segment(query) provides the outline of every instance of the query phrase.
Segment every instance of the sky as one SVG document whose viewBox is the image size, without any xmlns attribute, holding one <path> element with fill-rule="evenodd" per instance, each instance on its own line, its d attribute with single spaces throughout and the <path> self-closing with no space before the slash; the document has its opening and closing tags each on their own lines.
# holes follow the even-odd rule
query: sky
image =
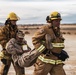
<svg viewBox="0 0 76 75">
<path fill-rule="evenodd" d="M 7 18 L 8 14 L 11 12 L 15 12 L 20 18 L 20 20 L 16 23 L 21 24 L 45 24 L 46 22 L 46 17 L 52 13 L 54 11 L 58 11 L 61 15 L 62 19 L 61 24 L 65 24 L 67 23 L 71 24 L 72 23 L 76 23 L 76 0 L 0 0 L 0 23 L 4 23 Z"/>
</svg>

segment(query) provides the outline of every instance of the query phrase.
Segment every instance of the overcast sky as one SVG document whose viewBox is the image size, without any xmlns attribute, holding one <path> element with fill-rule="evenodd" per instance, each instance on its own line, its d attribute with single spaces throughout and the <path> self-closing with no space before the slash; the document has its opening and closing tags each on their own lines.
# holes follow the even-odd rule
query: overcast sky
<svg viewBox="0 0 76 75">
<path fill-rule="evenodd" d="M 0 0 L 0 22 L 3 23 L 4 23 L 6 19 L 8 14 L 11 12 L 15 12 L 20 18 L 19 22 L 18 20 L 18 25 L 19 23 L 22 24 L 28 24 L 26 23 L 30 24 L 31 22 L 31 24 L 35 23 L 39 24 L 38 23 L 40 24 L 41 23 L 46 23 L 46 17 L 48 14 L 49 16 L 51 12 L 56 11 L 60 12 L 62 17 L 62 22 L 61 20 L 62 25 L 64 23 L 76 23 L 76 0 Z"/>
</svg>

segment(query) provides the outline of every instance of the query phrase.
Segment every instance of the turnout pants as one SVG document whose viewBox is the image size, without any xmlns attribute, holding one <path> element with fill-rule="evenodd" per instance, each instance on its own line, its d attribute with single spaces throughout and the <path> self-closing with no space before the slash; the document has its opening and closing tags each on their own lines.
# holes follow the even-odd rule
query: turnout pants
<svg viewBox="0 0 76 75">
<path fill-rule="evenodd" d="M 63 64 L 56 64 L 58 65 L 54 64 L 45 63 L 38 59 L 34 66 L 35 66 L 34 73 L 33 75 L 48 75 L 48 73 L 51 75 L 66 75 L 64 69 L 63 68 Z"/>
</svg>

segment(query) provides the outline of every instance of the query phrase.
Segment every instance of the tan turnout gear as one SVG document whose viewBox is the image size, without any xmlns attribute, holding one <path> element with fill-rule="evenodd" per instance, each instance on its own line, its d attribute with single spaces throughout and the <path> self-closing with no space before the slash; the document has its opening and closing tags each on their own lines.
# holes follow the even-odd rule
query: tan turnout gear
<svg viewBox="0 0 76 75">
<path fill-rule="evenodd" d="M 45 63 L 54 64 L 54 65 L 57 64 L 55 65 L 63 63 L 61 60 L 54 60 L 46 58 L 40 55 L 38 58 L 39 59 Z"/>
<path fill-rule="evenodd" d="M 42 60 L 37 59 L 37 60 L 34 66 L 35 66 L 34 74 L 32 75 L 48 75 L 48 71 L 49 73 L 49 75 L 66 75 L 63 68 L 62 69 L 63 65 L 64 64 L 60 64 L 56 65 L 46 63 L 41 61 Z"/>
<path fill-rule="evenodd" d="M 16 74 L 19 75 L 23 75 L 24 74 L 25 75 L 24 67 L 20 67 L 17 63 L 17 62 L 19 58 L 24 52 L 22 46 L 22 45 L 26 44 L 26 41 L 24 39 L 22 43 L 20 43 L 14 38 L 10 39 L 10 40 L 7 45 L 7 49 L 6 49 L 9 54 L 11 54 L 12 59 L 16 69 L 14 70 L 16 70 Z"/>
<path fill-rule="evenodd" d="M 64 47 L 64 39 L 60 31 L 60 29 L 58 29 L 58 32 L 57 32 L 59 36 L 57 38 L 52 28 L 52 26 L 53 25 L 49 24 L 47 25 L 46 25 L 40 28 L 41 29 L 37 31 L 32 38 L 32 42 L 36 50 L 42 49 L 39 47 L 42 45 L 44 45 L 45 49 L 42 53 L 38 58 L 35 64 L 35 66 L 34 75 L 47 75 L 49 72 L 50 74 L 51 75 L 65 75 L 65 73 L 63 69 L 62 66 L 63 68 L 63 64 L 62 60 L 58 59 L 58 57 L 52 54 L 52 52 L 56 53 L 60 53 Z M 49 43 L 48 45 L 47 40 L 48 38 L 49 39 Z M 57 70 L 57 67 L 60 71 L 61 69 L 61 72 Z M 49 35 L 49 37 L 47 38 L 46 35 Z M 53 70 L 54 72 L 55 70 L 56 74 L 54 74 Z M 60 65 L 61 67 L 59 67 Z"/>
<path fill-rule="evenodd" d="M 6 25 L 3 27 L 0 32 L 0 43 L 2 46 L 3 50 L 0 52 L 0 57 L 2 62 L 4 62 L 1 67 L 2 67 L 1 70 L 2 70 L 2 72 L 0 72 L 0 75 L 7 75 L 9 68 L 11 64 L 11 56 L 8 54 L 5 49 L 6 49 L 6 45 L 8 41 L 12 38 L 15 38 L 16 34 L 17 31 L 18 31 L 17 26 L 14 27 L 14 29 L 9 24 L 8 25 Z M 3 67 L 5 67 L 3 68 Z M 2 55 L 1 55 L 2 54 Z M 6 69 L 7 69 L 7 70 Z M 6 70 L 6 71 L 5 70 Z"/>
<path fill-rule="evenodd" d="M 37 50 L 43 43 L 45 46 L 45 38 L 44 38 L 46 34 L 49 34 L 51 39 L 52 40 L 54 41 L 52 43 L 53 47 L 52 51 L 58 53 L 62 52 L 61 51 L 64 47 L 64 39 L 61 34 L 60 31 L 60 29 L 58 33 L 61 35 L 58 37 L 56 37 L 52 29 L 51 25 L 47 25 L 43 26 L 38 32 L 36 32 L 32 38 L 33 45 L 34 45 Z M 37 39 L 37 40 L 36 41 L 36 39 Z"/>
<path fill-rule="evenodd" d="M 12 13 L 9 13 L 7 19 L 12 20 L 19 20 L 20 19 L 14 12 L 10 12 Z"/>
<path fill-rule="evenodd" d="M 23 43 L 24 41 L 23 47 L 20 41 L 18 44 L 18 39 L 17 38 L 23 38 L 24 36 L 24 35 L 20 30 L 19 32 L 18 30 L 16 39 L 14 39 L 14 38 L 9 41 L 7 45 L 7 52 L 12 55 L 12 60 L 13 58 L 14 63 L 16 63 L 21 67 L 29 67 L 33 65 L 36 61 L 36 60 L 38 57 L 43 51 L 44 48 L 45 50 L 45 46 L 43 45 L 40 46 L 39 49 L 36 50 L 34 49 L 27 53 L 25 52 L 24 54 L 23 51 L 24 53 L 23 48 L 24 45 L 28 46 L 29 45 L 25 44 L 24 40 Z M 20 55 L 18 54 L 20 50 L 21 54 Z M 21 51 L 22 49 L 22 53 Z M 19 46 L 19 44 L 20 44 L 20 45 Z M 22 46 L 22 47 L 21 48 L 21 46 Z"/>
<path fill-rule="evenodd" d="M 18 56 L 18 61 L 17 61 L 19 65 L 19 66 L 24 67 L 29 67 L 33 65 L 36 61 L 39 55 L 43 53 L 42 52 L 45 50 L 45 46 L 43 45 L 41 45 L 41 47 L 40 45 L 38 49 L 34 49 L 27 53 L 23 53 L 19 58 Z"/>
<path fill-rule="evenodd" d="M 41 51 L 37 50 L 33 50 L 27 53 L 23 53 L 18 59 L 18 62 L 19 66 L 24 67 L 29 67 L 33 65 L 36 61 L 38 57 L 43 51 L 39 50 Z"/>
<path fill-rule="evenodd" d="M 17 26 L 14 27 L 14 29 L 9 25 L 5 25 L 0 31 L 0 44 L 1 44 L 3 49 L 5 49 L 6 45 L 6 44 L 11 38 L 15 38 L 16 34 L 17 30 L 18 32 Z"/>
<path fill-rule="evenodd" d="M 7 51 L 1 51 L 0 54 L 0 59 L 6 59 L 11 60 L 10 55 L 5 52 Z"/>
<path fill-rule="evenodd" d="M 6 25 L 1 29 L 0 34 L 0 43 L 3 49 L 0 53 L 0 59 L 9 59 L 7 60 L 11 59 L 8 53 L 7 53 L 5 49 L 6 49 L 6 45 L 8 41 L 12 38 L 15 38 L 16 34 L 17 30 L 18 32 L 17 26 L 14 27 L 14 30 L 10 25 Z"/>
<path fill-rule="evenodd" d="M 28 54 L 25 52 L 26 49 L 25 50 L 23 50 L 23 45 L 27 45 L 27 50 L 31 49 L 29 47 L 27 43 L 26 40 L 23 39 L 20 43 L 19 40 L 17 38 L 24 38 L 22 37 L 23 33 L 20 31 L 17 32 L 17 35 L 18 37 L 10 39 L 10 41 L 8 42 L 8 44 L 7 44 L 7 49 L 6 49 L 8 53 L 11 54 L 12 57 L 12 60 L 13 60 L 14 64 L 16 66 L 16 72 L 17 72 L 17 75 L 22 75 L 25 74 L 24 68 L 25 66 L 21 66 L 24 65 L 24 64 L 27 65 L 24 62 L 25 57 L 23 57 L 23 54 L 24 54 L 24 56 L 25 56 L 25 54 Z M 19 60 L 21 58 L 21 60 Z M 22 60 L 22 61 L 21 61 Z M 18 62 L 19 61 L 19 62 Z"/>
<path fill-rule="evenodd" d="M 11 55 L 7 53 L 6 49 L 6 45 L 8 41 L 12 38 L 15 38 L 16 36 L 16 34 L 18 30 L 17 25 L 12 26 L 10 23 L 8 23 L 6 24 L 4 24 L 6 25 L 2 27 L 0 31 L 0 43 L 2 47 L 3 50 L 0 52 L 0 58 L 2 63 L 1 67 L 0 71 L 1 69 L 0 74 L 1 75 L 7 75 L 9 70 L 9 68 L 11 64 L 12 60 L 11 59 Z M 6 23 L 8 21 L 4 22 Z M 2 55 L 1 56 L 1 54 L 2 54 Z"/>
</svg>

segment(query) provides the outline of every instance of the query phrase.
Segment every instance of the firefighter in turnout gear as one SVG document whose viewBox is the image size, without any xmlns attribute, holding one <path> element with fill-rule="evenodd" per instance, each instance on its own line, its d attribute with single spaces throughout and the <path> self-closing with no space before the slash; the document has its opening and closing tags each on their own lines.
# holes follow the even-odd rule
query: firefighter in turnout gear
<svg viewBox="0 0 76 75">
<path fill-rule="evenodd" d="M 32 51 L 31 48 L 28 46 L 25 40 L 23 40 L 24 34 L 21 31 L 18 32 L 16 36 L 16 38 L 12 38 L 12 39 L 10 39 L 10 41 L 7 43 L 7 48 L 6 49 L 8 53 L 11 54 L 14 64 L 16 65 L 15 67 L 17 67 L 17 73 L 18 75 L 22 75 L 22 72 L 25 73 L 23 72 L 24 71 L 24 67 L 29 67 L 33 65 L 36 62 L 37 57 L 43 52 L 41 50 L 40 51 L 38 51 L 34 49 Z M 27 46 L 27 49 L 26 50 L 25 49 L 23 50 L 23 47 L 26 45 Z M 24 50 L 25 50 L 25 51 Z M 20 70 L 21 70 L 21 71 Z M 23 70 L 23 71 L 22 71 Z M 22 71 L 22 72 L 21 71 Z"/>
<path fill-rule="evenodd" d="M 24 67 L 20 67 L 17 62 L 19 58 L 22 54 L 27 52 L 31 50 L 30 48 L 27 44 L 26 40 L 24 40 L 24 35 L 22 31 L 18 31 L 16 37 L 17 38 L 14 38 L 10 39 L 10 40 L 7 44 L 7 48 L 6 49 L 9 54 L 11 54 L 12 59 L 13 61 L 13 65 L 16 67 L 14 67 L 16 71 L 16 75 L 25 75 L 25 72 Z M 25 46 L 28 48 L 23 48 Z M 27 49 L 27 50 L 26 51 L 26 49 Z M 22 57 L 22 59 L 23 59 L 23 58 Z"/>
<path fill-rule="evenodd" d="M 6 22 L 5 20 L 5 25 L 0 31 L 0 43 L 3 49 L 0 53 L 0 57 L 2 64 L 0 72 L 0 75 L 7 75 L 8 73 L 8 71 L 12 61 L 11 60 L 11 56 L 10 58 L 11 55 L 7 53 L 6 49 L 6 45 L 8 41 L 12 38 L 15 38 L 16 36 L 16 34 L 18 30 L 16 23 L 19 19 L 19 17 L 13 12 L 11 12 L 8 16 Z M 14 65 L 14 67 L 15 67 L 15 66 Z"/>
<path fill-rule="evenodd" d="M 62 60 L 57 56 L 56 57 L 56 53 L 58 56 L 62 51 L 62 50 L 64 47 L 64 39 L 60 31 L 60 22 L 62 19 L 60 13 L 56 12 L 52 12 L 51 15 L 47 16 L 46 21 L 47 21 L 47 25 L 43 26 L 34 34 L 32 38 L 32 42 L 36 50 L 38 50 L 42 51 L 43 50 L 42 54 L 39 56 L 35 64 L 34 63 L 35 68 L 34 71 L 34 75 L 47 75 L 49 73 L 51 75 L 66 75 L 64 70 L 63 67 L 64 64 Z"/>
</svg>

